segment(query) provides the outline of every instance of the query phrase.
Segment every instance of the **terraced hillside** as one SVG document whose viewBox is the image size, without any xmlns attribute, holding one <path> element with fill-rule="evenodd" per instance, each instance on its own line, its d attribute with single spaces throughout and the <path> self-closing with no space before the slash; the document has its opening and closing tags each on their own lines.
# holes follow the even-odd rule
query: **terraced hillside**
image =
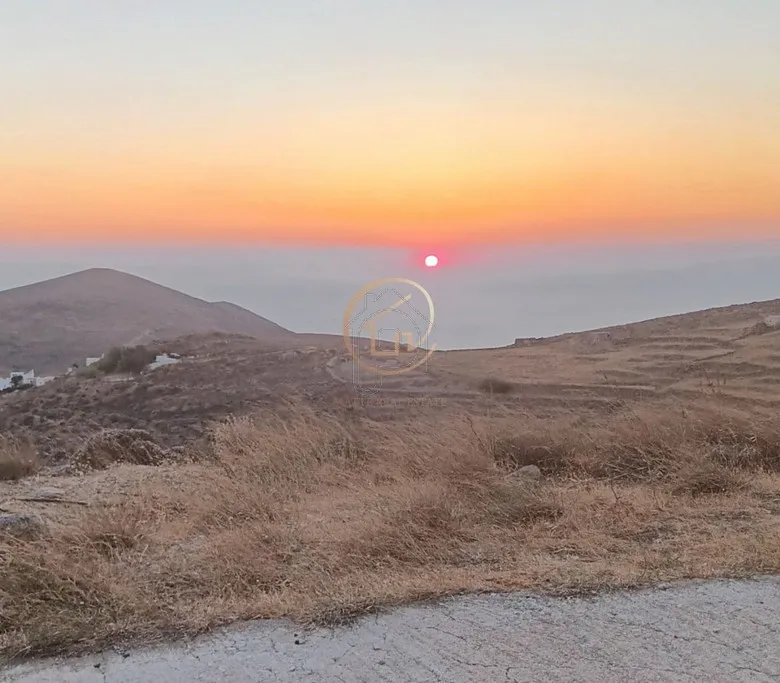
<svg viewBox="0 0 780 683">
<path fill-rule="evenodd" d="M 500 378 L 515 385 L 516 393 L 552 396 L 569 393 L 623 396 L 634 393 L 637 397 L 713 394 L 729 401 L 773 405 L 780 400 L 780 300 L 709 310 L 622 326 L 543 339 L 518 340 L 514 346 L 502 349 L 438 352 L 429 367 L 444 381 L 456 379 L 477 383 L 487 377 Z"/>
</svg>

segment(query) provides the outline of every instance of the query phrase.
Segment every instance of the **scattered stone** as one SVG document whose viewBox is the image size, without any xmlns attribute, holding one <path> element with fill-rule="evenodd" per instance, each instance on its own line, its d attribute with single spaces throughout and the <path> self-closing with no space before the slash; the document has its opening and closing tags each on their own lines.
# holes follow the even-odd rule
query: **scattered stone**
<svg viewBox="0 0 780 683">
<path fill-rule="evenodd" d="M 517 472 L 518 475 L 529 479 L 537 480 L 541 478 L 541 472 L 538 466 L 532 464 L 521 467 Z"/>
<path fill-rule="evenodd" d="M 71 474 L 69 462 L 49 466 L 48 473 L 54 476 L 66 476 Z"/>
<path fill-rule="evenodd" d="M 61 489 L 53 487 L 47 487 L 34 491 L 32 496 L 41 500 L 50 500 L 55 501 L 63 499 L 65 495 L 65 491 Z"/>
<path fill-rule="evenodd" d="M 32 540 L 39 537 L 43 534 L 45 528 L 43 523 L 36 517 L 28 514 L 11 513 L 7 514 L 0 514 L 0 534 L 8 534 L 17 538 L 21 538 L 27 540 Z"/>
<path fill-rule="evenodd" d="M 292 350 L 287 350 L 280 353 L 280 360 L 284 361 L 291 360 L 297 358 L 301 355 L 302 351 L 295 349 L 290 349 Z"/>
</svg>

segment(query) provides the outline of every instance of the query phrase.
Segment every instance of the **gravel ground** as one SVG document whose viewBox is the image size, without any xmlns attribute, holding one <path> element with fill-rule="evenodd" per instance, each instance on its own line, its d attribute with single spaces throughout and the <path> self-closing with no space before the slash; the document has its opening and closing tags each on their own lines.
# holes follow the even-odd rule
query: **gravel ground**
<svg viewBox="0 0 780 683">
<path fill-rule="evenodd" d="M 259 622 L 222 630 L 189 642 L 130 652 L 111 652 L 70 660 L 32 662 L 0 671 L 1 683 L 177 683 L 322 682 L 339 681 L 343 683 L 391 681 L 463 683 L 467 682 L 586 681 L 723 681 L 780 681 L 780 579 L 768 578 L 752 581 L 697 582 L 587 598 L 561 599 L 514 593 L 461 597 L 433 605 L 410 606 L 360 620 L 349 627 L 301 632 L 288 622 Z"/>
</svg>

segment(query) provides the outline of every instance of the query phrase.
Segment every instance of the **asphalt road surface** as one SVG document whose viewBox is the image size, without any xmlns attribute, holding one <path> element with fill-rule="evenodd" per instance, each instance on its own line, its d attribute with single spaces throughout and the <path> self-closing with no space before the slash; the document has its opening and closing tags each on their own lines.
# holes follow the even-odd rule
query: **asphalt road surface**
<svg viewBox="0 0 780 683">
<path fill-rule="evenodd" d="M 350 627 L 301 632 L 287 622 L 258 622 L 222 630 L 186 643 L 127 653 L 113 652 L 71 660 L 35 662 L 0 671 L 1 683 L 143 683 L 378 682 L 533 682 L 722 681 L 780 681 L 780 580 L 770 578 L 747 582 L 727 581 L 682 584 L 636 592 L 610 594 L 591 598 L 556 599 L 516 593 L 462 597 L 432 605 L 411 606 L 360 620 Z"/>
</svg>

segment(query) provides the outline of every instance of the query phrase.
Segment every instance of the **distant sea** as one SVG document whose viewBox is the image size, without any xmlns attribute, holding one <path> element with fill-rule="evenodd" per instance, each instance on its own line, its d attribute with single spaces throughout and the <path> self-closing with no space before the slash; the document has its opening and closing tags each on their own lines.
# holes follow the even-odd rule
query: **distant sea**
<svg viewBox="0 0 780 683">
<path fill-rule="evenodd" d="M 402 249 L 267 247 L 68 247 L 0 247 L 0 289 L 6 289 L 92 267 L 107 267 L 122 270 L 207 300 L 234 302 L 297 332 L 342 333 L 342 314 L 351 296 L 368 282 L 385 277 L 407 277 L 426 287 L 436 305 L 436 322 L 431 341 L 444 349 L 504 346 L 518 337 L 545 336 L 630 322 L 717 306 L 780 298 L 780 240 L 762 243 L 608 246 L 555 246 L 468 248 L 442 257 L 442 265 L 433 271 L 422 267 L 422 254 Z"/>
</svg>

